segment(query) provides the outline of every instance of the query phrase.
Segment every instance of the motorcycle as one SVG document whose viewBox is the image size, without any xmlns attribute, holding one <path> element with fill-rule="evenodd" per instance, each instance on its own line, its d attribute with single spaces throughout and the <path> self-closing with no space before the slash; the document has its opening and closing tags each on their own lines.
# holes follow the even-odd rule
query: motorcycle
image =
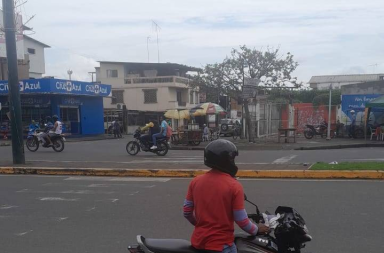
<svg viewBox="0 0 384 253">
<path fill-rule="evenodd" d="M 327 136 L 327 133 L 328 125 L 326 121 L 323 121 L 320 125 L 316 125 L 316 126 L 308 124 L 306 124 L 307 129 L 304 130 L 304 135 L 306 139 L 311 139 L 316 135 L 320 135 L 321 137 L 322 138 Z M 333 138 L 335 136 L 335 132 L 331 130 L 330 133 L 331 138 Z"/>
<path fill-rule="evenodd" d="M 145 152 L 150 152 L 155 153 L 159 156 L 165 156 L 168 152 L 169 149 L 167 141 L 167 137 L 165 136 L 157 139 L 157 149 L 151 149 L 149 148 L 153 146 L 153 141 L 144 141 L 146 142 L 141 141 L 140 136 L 141 138 L 141 133 L 140 129 L 137 129 L 134 134 L 134 136 L 132 136 L 136 139 L 127 143 L 126 148 L 127 153 L 133 156 L 135 155 L 141 150 Z"/>
<path fill-rule="evenodd" d="M 238 253 L 301 253 L 301 250 L 305 247 L 305 243 L 311 241 L 312 237 L 308 234 L 308 230 L 304 220 L 300 214 L 294 209 L 290 207 L 279 206 L 276 210 L 274 216 L 267 213 L 261 214 L 256 204 L 248 200 L 245 195 L 245 200 L 256 207 L 256 214 L 248 214 L 248 217 L 257 223 L 263 223 L 268 224 L 271 230 L 267 235 L 248 236 L 244 234 L 235 234 L 235 243 Z M 181 239 L 151 239 L 138 235 L 137 238 L 137 244 L 128 246 L 129 253 L 201 253 L 201 251 L 194 249 L 189 241 Z"/>
<path fill-rule="evenodd" d="M 51 139 L 53 145 L 47 145 L 43 143 L 45 143 L 42 136 L 44 133 L 44 131 L 37 129 L 30 129 L 27 136 L 26 145 L 27 149 L 32 152 L 36 152 L 39 148 L 40 145 L 45 148 L 49 148 L 52 147 L 54 151 L 58 152 L 62 152 L 64 149 L 64 143 L 66 140 L 64 136 L 65 135 L 60 135 L 52 136 Z"/>
</svg>

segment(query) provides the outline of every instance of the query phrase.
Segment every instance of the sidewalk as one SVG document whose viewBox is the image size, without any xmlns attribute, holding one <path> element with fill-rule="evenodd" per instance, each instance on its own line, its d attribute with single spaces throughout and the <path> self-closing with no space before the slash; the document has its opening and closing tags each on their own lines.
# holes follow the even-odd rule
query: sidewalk
<svg viewBox="0 0 384 253">
<path fill-rule="evenodd" d="M 223 138 L 235 143 L 239 150 L 308 150 L 331 149 L 353 148 L 370 147 L 384 147 L 384 142 L 375 140 L 354 139 L 344 138 L 336 138 L 329 140 L 319 137 L 309 140 L 301 136 L 297 136 L 295 144 L 292 139 L 290 143 L 278 143 L 277 138 L 271 137 L 267 139 L 266 138 L 256 139 L 254 143 L 249 143 L 248 140 L 242 139 L 233 140 L 233 138 L 227 137 Z M 181 145 L 177 146 L 173 145 L 172 144 L 171 149 L 176 150 L 203 150 L 208 143 L 209 142 L 205 142 L 197 146 L 189 146 Z"/>
</svg>

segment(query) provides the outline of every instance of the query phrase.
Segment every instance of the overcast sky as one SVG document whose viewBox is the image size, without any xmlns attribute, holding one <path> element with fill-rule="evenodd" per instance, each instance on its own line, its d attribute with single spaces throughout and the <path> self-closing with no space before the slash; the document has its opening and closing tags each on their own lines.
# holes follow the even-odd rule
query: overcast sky
<svg viewBox="0 0 384 253">
<path fill-rule="evenodd" d="M 152 25 L 152 19 L 162 28 L 159 33 L 160 47 L 160 61 L 180 63 L 198 67 L 223 60 L 230 52 L 231 48 L 244 44 L 250 47 L 262 48 L 267 46 L 280 47 L 282 53 L 291 52 L 300 64 L 294 74 L 301 80 L 306 82 L 314 75 L 371 73 L 384 72 L 384 0 L 324 0 L 320 1 L 310 0 L 153 0 L 111 0 L 107 1 L 95 0 L 29 0 L 21 9 L 24 17 L 37 16 L 28 24 L 36 32 L 32 37 L 51 46 L 46 52 L 46 74 L 62 78 L 68 78 L 66 73 L 69 68 L 73 70 L 73 78 L 81 80 L 90 80 L 89 70 L 93 72 L 98 60 L 137 62 L 147 62 L 147 36 L 151 37 L 149 45 L 150 62 L 157 62 L 156 33 Z"/>
</svg>

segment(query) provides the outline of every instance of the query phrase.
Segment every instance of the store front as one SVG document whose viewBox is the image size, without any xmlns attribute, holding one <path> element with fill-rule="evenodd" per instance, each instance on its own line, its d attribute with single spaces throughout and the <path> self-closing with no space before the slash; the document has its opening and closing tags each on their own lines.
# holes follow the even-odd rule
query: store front
<svg viewBox="0 0 384 253">
<path fill-rule="evenodd" d="M 29 80 L 24 80 L 20 82 L 20 88 L 22 111 L 22 121 L 24 131 L 27 131 L 29 125 L 33 121 L 38 123 L 44 120 L 46 116 L 58 115 L 64 126 L 65 133 L 69 135 L 95 135 L 104 133 L 103 118 L 103 97 L 109 96 L 111 92 L 111 86 L 109 85 L 72 81 L 57 79 L 31 79 Z M 2 106 L 0 113 L 0 125 L 5 125 L 9 124 L 9 119 L 7 113 L 9 112 L 8 93 L 8 86 L 7 81 L 0 81 L 0 102 Z"/>
</svg>

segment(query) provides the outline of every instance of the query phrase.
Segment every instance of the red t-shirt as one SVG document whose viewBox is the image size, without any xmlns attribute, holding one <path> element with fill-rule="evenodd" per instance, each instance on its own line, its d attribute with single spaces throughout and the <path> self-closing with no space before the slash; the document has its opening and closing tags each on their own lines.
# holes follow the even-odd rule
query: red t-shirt
<svg viewBox="0 0 384 253">
<path fill-rule="evenodd" d="M 237 210 L 244 209 L 244 195 L 242 185 L 235 179 L 228 174 L 216 170 L 212 170 L 205 174 L 197 177 L 190 183 L 186 199 L 193 202 L 196 221 L 195 228 L 191 238 L 192 246 L 198 249 L 212 250 L 217 251 L 222 251 L 224 245 L 232 245 L 234 241 L 234 221 L 233 210 Z"/>
</svg>

